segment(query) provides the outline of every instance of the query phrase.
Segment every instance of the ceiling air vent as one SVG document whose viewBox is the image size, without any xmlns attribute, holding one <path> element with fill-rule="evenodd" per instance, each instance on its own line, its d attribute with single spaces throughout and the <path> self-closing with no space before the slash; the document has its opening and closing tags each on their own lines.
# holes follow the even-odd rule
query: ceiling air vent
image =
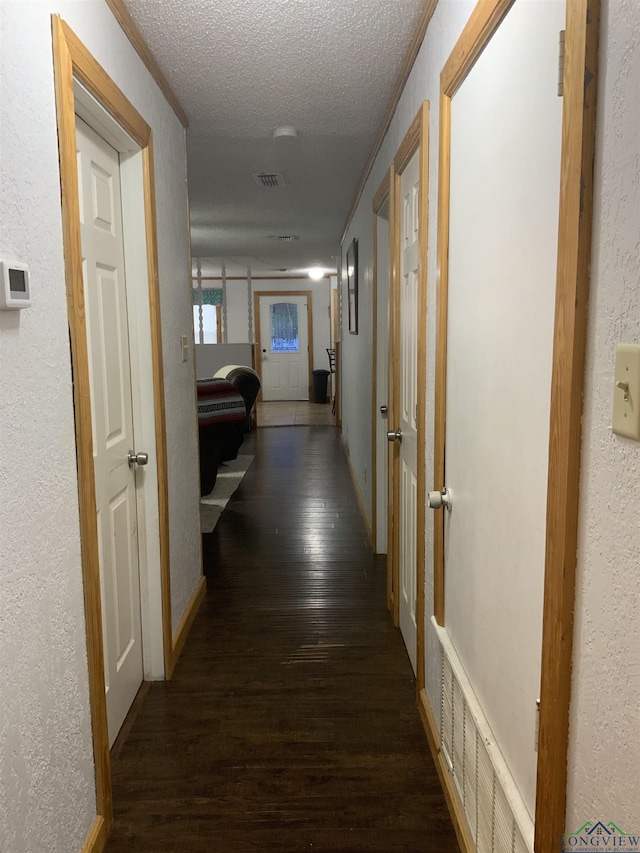
<svg viewBox="0 0 640 853">
<path fill-rule="evenodd" d="M 286 185 L 284 177 L 281 173 L 273 173 L 265 172 L 263 173 L 252 173 L 252 177 L 256 184 L 262 188 L 269 189 L 280 187 Z"/>
<path fill-rule="evenodd" d="M 268 235 L 265 239 L 281 242 L 292 242 L 297 241 L 300 239 L 298 235 L 277 235 Z"/>
</svg>

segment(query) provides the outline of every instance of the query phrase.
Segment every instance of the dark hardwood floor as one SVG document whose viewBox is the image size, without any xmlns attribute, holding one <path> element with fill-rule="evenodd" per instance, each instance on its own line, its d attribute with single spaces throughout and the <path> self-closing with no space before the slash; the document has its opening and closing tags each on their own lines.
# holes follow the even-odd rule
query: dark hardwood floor
<svg viewBox="0 0 640 853">
<path fill-rule="evenodd" d="M 335 427 L 330 427 L 263 428 L 249 437 L 240 453 L 255 453 L 255 461 L 212 533 L 203 537 L 208 592 L 170 683 L 152 683 L 113 766 L 115 821 L 106 853 L 193 853 L 262 851 L 359 853 L 403 851 L 455 853 L 459 850 L 416 707 L 414 680 L 399 631 L 393 626 L 385 606 L 385 561 L 372 554 Z"/>
</svg>

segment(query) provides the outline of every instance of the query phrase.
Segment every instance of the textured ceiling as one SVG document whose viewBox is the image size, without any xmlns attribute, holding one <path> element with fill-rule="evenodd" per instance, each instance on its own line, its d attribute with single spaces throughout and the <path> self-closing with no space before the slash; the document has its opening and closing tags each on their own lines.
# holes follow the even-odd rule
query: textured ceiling
<svg viewBox="0 0 640 853">
<path fill-rule="evenodd" d="M 193 257 L 249 259 L 258 271 L 286 268 L 292 271 L 316 264 L 334 268 L 342 228 L 419 18 L 424 0 L 123 0 L 189 117 L 189 180 Z M 276 189 L 262 189 L 253 182 L 252 172 L 282 172 L 287 185 Z M 293 124 L 300 132 L 297 138 L 271 139 L 274 127 Z M 296 235 L 299 239 L 285 244 L 271 238 L 278 235 Z"/>
</svg>

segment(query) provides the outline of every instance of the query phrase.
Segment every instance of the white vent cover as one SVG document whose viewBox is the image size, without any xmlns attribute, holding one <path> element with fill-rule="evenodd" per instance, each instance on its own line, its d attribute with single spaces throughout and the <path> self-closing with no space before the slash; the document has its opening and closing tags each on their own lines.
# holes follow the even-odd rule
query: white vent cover
<svg viewBox="0 0 640 853">
<path fill-rule="evenodd" d="M 441 686 L 441 752 L 453 781 L 478 853 L 533 853 L 534 825 L 504 759 L 446 630 L 432 620 L 441 644 L 442 679 Z"/>
<path fill-rule="evenodd" d="M 300 239 L 298 235 L 267 235 L 266 239 L 271 240 L 282 242 L 292 242 L 297 241 Z"/>
<path fill-rule="evenodd" d="M 263 173 L 252 173 L 252 178 L 259 187 L 266 189 L 270 189 L 285 186 L 286 182 L 283 175 L 279 173 L 261 172 Z"/>
</svg>

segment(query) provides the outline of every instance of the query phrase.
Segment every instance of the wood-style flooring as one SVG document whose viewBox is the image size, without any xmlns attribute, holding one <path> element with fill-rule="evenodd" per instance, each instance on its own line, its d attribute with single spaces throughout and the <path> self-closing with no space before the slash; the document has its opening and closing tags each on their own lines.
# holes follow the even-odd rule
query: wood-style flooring
<svg viewBox="0 0 640 853">
<path fill-rule="evenodd" d="M 309 427 L 254 431 L 242 449 L 256 458 L 213 532 L 203 537 L 208 591 L 170 683 L 152 683 L 113 764 L 115 824 L 106 848 L 107 853 L 248 853 L 252 851 L 334 853 L 455 853 L 459 850 L 416 707 L 414 679 L 399 631 L 393 626 L 385 606 L 385 560 L 373 556 L 335 427 Z"/>
<path fill-rule="evenodd" d="M 270 401 L 256 403 L 256 418 L 258 427 L 289 426 L 306 426 L 319 425 L 334 426 L 336 418 L 332 411 L 331 403 L 319 404 L 308 401 Z"/>
</svg>

